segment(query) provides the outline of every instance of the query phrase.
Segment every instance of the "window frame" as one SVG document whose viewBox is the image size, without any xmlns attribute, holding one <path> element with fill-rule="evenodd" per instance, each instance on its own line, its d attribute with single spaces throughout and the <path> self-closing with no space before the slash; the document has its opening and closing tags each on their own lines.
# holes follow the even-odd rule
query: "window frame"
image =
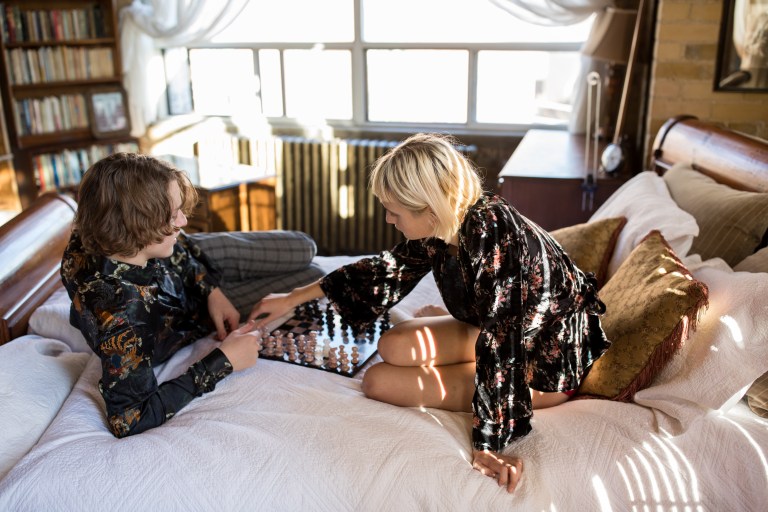
<svg viewBox="0 0 768 512">
<path fill-rule="evenodd" d="M 277 128 L 299 128 L 306 126 L 296 118 L 286 117 L 284 50 L 308 50 L 320 48 L 324 50 L 348 50 L 351 54 L 352 96 L 352 120 L 327 119 L 325 123 L 333 128 L 362 131 L 399 133 L 421 131 L 448 132 L 458 134 L 491 135 L 522 133 L 532 128 L 567 129 L 567 121 L 564 125 L 536 123 L 528 124 L 480 123 L 476 120 L 478 52 L 487 50 L 510 51 L 578 52 L 582 46 L 581 42 L 481 43 L 393 43 L 367 42 L 363 40 L 361 0 L 354 0 L 354 41 L 346 42 L 283 43 L 211 43 L 188 45 L 188 50 L 201 49 L 252 49 L 255 73 L 260 73 L 258 50 L 278 50 L 280 56 L 283 117 L 267 117 L 269 124 Z M 462 50 L 468 52 L 468 72 L 467 123 L 374 122 L 368 120 L 367 113 L 368 93 L 366 59 L 365 55 L 368 50 Z"/>
</svg>

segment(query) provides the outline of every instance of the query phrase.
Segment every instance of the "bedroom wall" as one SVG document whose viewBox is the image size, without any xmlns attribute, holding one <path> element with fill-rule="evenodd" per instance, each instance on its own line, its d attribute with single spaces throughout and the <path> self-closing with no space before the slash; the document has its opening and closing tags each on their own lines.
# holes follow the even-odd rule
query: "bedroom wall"
<svg viewBox="0 0 768 512">
<path fill-rule="evenodd" d="M 763 138 L 768 138 L 768 93 L 714 92 L 713 88 L 716 66 L 718 41 L 720 32 L 723 0 L 659 0 L 656 21 L 656 40 L 653 52 L 646 131 L 647 137 L 646 147 L 650 148 L 653 138 L 667 118 L 680 114 L 692 114 L 704 120 L 722 123 L 726 127 Z"/>
</svg>

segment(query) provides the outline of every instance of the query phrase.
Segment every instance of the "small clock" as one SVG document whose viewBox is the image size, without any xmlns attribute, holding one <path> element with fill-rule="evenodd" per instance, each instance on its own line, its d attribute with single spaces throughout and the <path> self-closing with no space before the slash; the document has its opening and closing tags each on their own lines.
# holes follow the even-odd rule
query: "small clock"
<svg viewBox="0 0 768 512">
<path fill-rule="evenodd" d="M 617 143 L 610 143 L 603 151 L 601 157 L 601 164 L 605 173 L 610 175 L 619 171 L 625 163 L 625 151 L 621 144 Z"/>
</svg>

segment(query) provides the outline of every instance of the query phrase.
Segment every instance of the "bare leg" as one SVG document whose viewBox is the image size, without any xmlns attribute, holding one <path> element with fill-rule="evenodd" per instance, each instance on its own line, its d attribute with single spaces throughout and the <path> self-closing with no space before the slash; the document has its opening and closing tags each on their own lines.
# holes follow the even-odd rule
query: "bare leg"
<svg viewBox="0 0 768 512">
<path fill-rule="evenodd" d="M 479 334 L 479 329 L 447 315 L 416 318 L 399 323 L 379 339 L 378 349 L 383 362 L 369 368 L 363 377 L 362 388 L 365 395 L 370 398 L 395 405 L 408 407 L 421 406 L 456 411 L 470 412 L 474 394 L 475 360 L 474 344 Z M 550 393 L 531 390 L 533 409 L 539 409 L 558 405 L 568 400 L 568 396 L 563 393 Z"/>
</svg>

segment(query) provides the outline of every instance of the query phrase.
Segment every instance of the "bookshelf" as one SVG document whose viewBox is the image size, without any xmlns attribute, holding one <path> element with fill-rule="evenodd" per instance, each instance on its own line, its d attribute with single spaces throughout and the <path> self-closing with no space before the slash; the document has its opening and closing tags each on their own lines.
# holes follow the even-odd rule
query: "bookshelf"
<svg viewBox="0 0 768 512">
<path fill-rule="evenodd" d="M 138 143 L 130 134 L 127 98 L 122 87 L 116 0 L 0 0 L 0 64 L 4 70 L 0 85 L 9 149 L 12 154 L 20 203 L 25 208 L 42 192 L 53 190 L 65 192 L 75 190 L 82 174 L 93 162 L 115 151 L 138 151 Z"/>
</svg>

